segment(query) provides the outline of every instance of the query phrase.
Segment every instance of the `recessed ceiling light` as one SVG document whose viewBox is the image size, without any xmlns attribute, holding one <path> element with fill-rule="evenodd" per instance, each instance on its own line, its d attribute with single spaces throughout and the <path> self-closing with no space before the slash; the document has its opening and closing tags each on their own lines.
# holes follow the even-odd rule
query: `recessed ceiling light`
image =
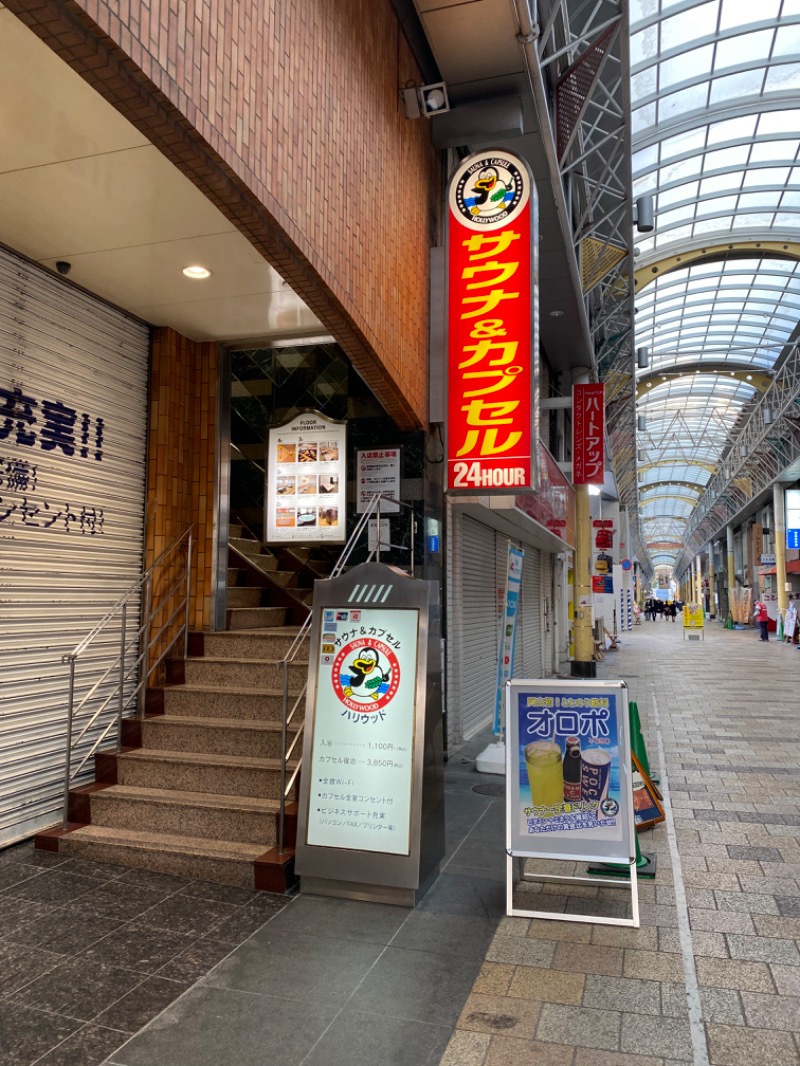
<svg viewBox="0 0 800 1066">
<path fill-rule="evenodd" d="M 553 310 L 549 312 L 550 317 L 563 317 L 564 313 L 562 310 Z"/>
<path fill-rule="evenodd" d="M 183 274 L 192 279 L 206 279 L 210 277 L 212 272 L 207 268 L 201 265 L 192 265 L 183 269 Z"/>
</svg>

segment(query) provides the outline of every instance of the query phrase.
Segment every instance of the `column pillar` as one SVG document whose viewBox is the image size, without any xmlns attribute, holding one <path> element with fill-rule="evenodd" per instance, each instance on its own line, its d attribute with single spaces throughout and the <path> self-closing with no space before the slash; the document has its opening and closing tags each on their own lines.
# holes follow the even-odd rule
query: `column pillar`
<svg viewBox="0 0 800 1066">
<path fill-rule="evenodd" d="M 591 551 L 591 525 L 589 487 L 585 484 L 574 485 L 576 497 L 576 549 L 574 559 L 574 617 L 573 622 L 574 658 L 571 664 L 572 677 L 596 678 L 596 663 L 594 659 L 594 646 L 592 622 Z M 572 371 L 573 384 L 584 384 L 590 381 L 589 371 L 584 368 L 577 368 Z"/>
<path fill-rule="evenodd" d="M 712 619 L 716 617 L 715 592 L 714 548 L 713 540 L 708 547 L 708 561 L 709 601 L 709 615 Z"/>
<path fill-rule="evenodd" d="M 726 554 L 728 589 L 728 610 L 731 616 L 733 616 L 733 604 L 735 584 L 734 534 L 732 525 L 726 526 Z"/>
<path fill-rule="evenodd" d="M 784 487 L 780 482 L 774 482 L 773 487 L 774 537 L 776 564 L 776 580 L 778 600 L 778 607 L 782 617 L 788 606 L 788 594 L 786 590 L 787 577 L 786 570 L 786 529 Z"/>
</svg>

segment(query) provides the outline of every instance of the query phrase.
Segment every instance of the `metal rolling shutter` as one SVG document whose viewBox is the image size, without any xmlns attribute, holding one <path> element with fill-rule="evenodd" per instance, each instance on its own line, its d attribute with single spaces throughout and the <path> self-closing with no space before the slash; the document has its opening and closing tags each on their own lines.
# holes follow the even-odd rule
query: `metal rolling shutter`
<svg viewBox="0 0 800 1066">
<path fill-rule="evenodd" d="M 0 844 L 15 840 L 57 820 L 63 784 L 68 668 L 60 659 L 77 645 L 140 574 L 142 562 L 149 336 L 146 327 L 65 284 L 51 274 L 0 249 L 0 429 L 0 723 Z M 118 654 L 119 627 L 88 655 L 77 679 L 76 700 L 84 696 Z M 129 614 L 138 624 L 138 603 L 131 603 Z"/>
<path fill-rule="evenodd" d="M 499 550 L 495 542 L 499 539 L 493 530 L 465 516 L 460 517 L 460 574 L 454 575 L 461 588 L 461 610 L 457 665 L 462 739 L 468 739 L 492 722 L 495 707 L 497 672 L 497 592 L 498 582 L 496 559 Z"/>
<path fill-rule="evenodd" d="M 543 655 L 541 591 L 541 551 L 529 545 L 525 545 L 521 599 L 522 603 L 520 623 L 521 627 L 522 654 L 520 666 L 515 671 L 517 676 L 527 678 L 540 678 L 544 676 Z"/>
<path fill-rule="evenodd" d="M 554 594 L 553 583 L 553 555 L 549 552 L 541 551 L 541 591 L 543 610 L 544 615 L 545 604 L 547 613 L 543 623 L 543 677 L 551 677 L 556 671 Z"/>
</svg>

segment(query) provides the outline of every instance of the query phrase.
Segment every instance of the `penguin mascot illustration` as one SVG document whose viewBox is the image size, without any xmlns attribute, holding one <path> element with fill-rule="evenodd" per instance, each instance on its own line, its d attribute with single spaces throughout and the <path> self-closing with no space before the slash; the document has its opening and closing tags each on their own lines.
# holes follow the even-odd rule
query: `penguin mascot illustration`
<svg viewBox="0 0 800 1066">
<path fill-rule="evenodd" d="M 382 671 L 378 664 L 380 654 L 373 648 L 365 647 L 353 661 L 350 670 L 348 686 L 343 689 L 345 696 L 369 697 L 374 700 L 378 700 L 380 686 L 390 679 L 391 671 Z"/>
<path fill-rule="evenodd" d="M 472 195 L 465 201 L 473 215 L 480 214 L 482 208 L 489 200 L 492 204 L 499 200 L 504 200 L 509 190 L 505 184 L 499 180 L 498 171 L 493 167 L 486 167 L 480 173 L 471 190 Z"/>
</svg>

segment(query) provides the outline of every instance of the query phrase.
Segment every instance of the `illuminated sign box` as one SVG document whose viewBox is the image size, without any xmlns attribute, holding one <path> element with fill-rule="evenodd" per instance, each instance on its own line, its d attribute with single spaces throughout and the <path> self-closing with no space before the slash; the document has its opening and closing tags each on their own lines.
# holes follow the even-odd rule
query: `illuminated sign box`
<svg viewBox="0 0 800 1066">
<path fill-rule="evenodd" d="M 437 584 L 416 580 L 394 567 L 369 562 L 354 568 L 343 577 L 315 583 L 296 863 L 303 892 L 413 905 L 437 874 L 444 847 L 442 766 L 443 750 Z"/>
<path fill-rule="evenodd" d="M 464 159 L 451 179 L 448 201 L 448 346 L 447 489 L 454 492 L 511 494 L 537 490 L 538 390 L 538 233 L 536 188 L 526 161 L 502 150 L 487 150 Z"/>
</svg>

